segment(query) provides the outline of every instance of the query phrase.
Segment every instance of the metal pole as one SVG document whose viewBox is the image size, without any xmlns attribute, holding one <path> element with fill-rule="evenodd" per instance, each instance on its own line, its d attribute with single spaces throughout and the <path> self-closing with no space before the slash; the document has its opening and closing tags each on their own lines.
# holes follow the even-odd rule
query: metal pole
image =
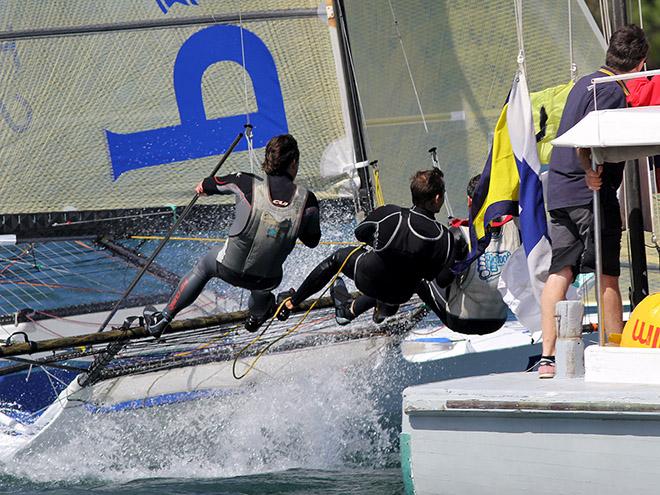
<svg viewBox="0 0 660 495">
<path fill-rule="evenodd" d="M 596 267 L 595 268 L 596 290 L 596 297 L 598 317 L 599 345 L 604 346 L 606 342 L 605 333 L 603 326 L 604 317 L 601 293 L 602 277 L 601 225 L 600 210 L 600 198 L 599 191 L 593 191 L 593 207 L 594 229 L 594 242 Z M 597 171 L 597 166 L 592 149 L 592 170 Z"/>
<path fill-rule="evenodd" d="M 347 89 L 350 123 L 353 133 L 353 142 L 355 150 L 355 158 L 357 163 L 367 161 L 367 157 L 363 124 L 361 116 L 359 94 L 351 61 L 350 44 L 348 37 L 348 28 L 346 22 L 345 9 L 343 0 L 333 0 L 333 6 L 337 22 L 338 41 L 341 55 L 341 62 L 345 79 L 345 84 Z M 374 198 L 373 187 L 368 167 L 360 167 L 357 172 L 360 178 L 359 205 L 367 214 L 374 208 Z"/>
<path fill-rule="evenodd" d="M 158 246 L 147 260 L 140 271 L 123 294 L 121 298 L 110 312 L 98 330 L 98 332 L 102 332 L 120 308 L 122 304 L 138 283 L 153 261 L 169 240 L 171 236 L 181 224 L 199 198 L 200 195 L 196 193 L 195 195 L 174 224 L 169 230 Z M 243 136 L 243 133 L 239 133 L 229 148 L 222 157 L 209 176 L 214 176 L 227 159 Z"/>
<path fill-rule="evenodd" d="M 632 309 L 649 294 L 647 264 L 644 241 L 644 233 L 641 192 L 641 182 L 639 172 L 640 160 L 631 160 L 626 163 L 624 171 L 624 179 L 626 210 L 628 214 L 627 218 L 628 240 L 630 252 L 631 278 L 631 286 L 628 290 Z M 617 29 L 627 24 L 628 20 L 626 0 L 612 0 L 612 13 L 613 29 Z"/>
</svg>

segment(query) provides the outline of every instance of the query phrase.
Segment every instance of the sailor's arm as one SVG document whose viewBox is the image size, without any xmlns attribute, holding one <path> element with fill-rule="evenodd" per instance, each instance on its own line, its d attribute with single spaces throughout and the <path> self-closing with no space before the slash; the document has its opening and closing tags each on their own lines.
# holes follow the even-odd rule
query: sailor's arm
<svg viewBox="0 0 660 495">
<path fill-rule="evenodd" d="M 393 232 L 388 231 L 392 229 L 385 228 L 388 232 L 384 232 L 381 222 L 394 213 L 398 213 L 402 210 L 400 207 L 393 205 L 384 205 L 374 210 L 357 226 L 354 232 L 357 240 L 373 246 L 374 244 L 376 233 L 380 238 L 384 235 L 391 235 Z"/>
<path fill-rule="evenodd" d="M 442 246 L 438 250 L 434 265 L 435 271 L 431 271 L 427 280 L 434 280 L 439 287 L 446 287 L 454 280 L 455 274 L 451 269 L 456 262 L 464 260 L 467 256 L 469 252 L 469 247 L 459 228 L 449 228 L 447 236 L 446 247 Z"/>
<path fill-rule="evenodd" d="M 254 178 L 252 174 L 239 172 L 223 176 L 207 177 L 197 185 L 195 189 L 198 194 L 203 195 L 226 194 L 242 194 L 245 196 L 251 196 L 252 186 Z"/>
<path fill-rule="evenodd" d="M 308 195 L 298 235 L 301 242 L 312 249 L 318 245 L 321 237 L 320 218 L 318 201 L 315 195 L 310 191 Z"/>
</svg>

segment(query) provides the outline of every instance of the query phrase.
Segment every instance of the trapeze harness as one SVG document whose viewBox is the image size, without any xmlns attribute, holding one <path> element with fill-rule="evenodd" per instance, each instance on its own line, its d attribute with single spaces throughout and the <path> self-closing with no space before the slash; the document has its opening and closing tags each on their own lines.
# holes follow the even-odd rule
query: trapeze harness
<svg viewBox="0 0 660 495">
<path fill-rule="evenodd" d="M 444 290 L 445 308 L 445 314 L 440 314 L 441 319 L 450 329 L 462 333 L 473 333 L 484 334 L 492 332 L 500 328 L 506 322 L 508 310 L 497 287 L 502 269 L 513 252 L 520 244 L 518 229 L 510 216 L 505 218 L 498 231 L 493 232 L 491 240 L 484 253 L 475 260 L 466 271 L 458 275 L 452 283 Z M 467 239 L 469 235 L 468 227 L 455 221 L 453 227 L 459 227 L 462 235 Z"/>
<path fill-rule="evenodd" d="M 255 180 L 253 184 L 253 199 L 250 214 L 242 230 L 238 231 L 236 223 L 232 225 L 225 248 L 218 253 L 217 261 L 229 270 L 237 274 L 263 279 L 282 279 L 282 265 L 295 246 L 307 199 L 308 191 L 303 187 L 297 185 L 291 201 L 285 206 L 274 205 L 271 199 L 267 176 L 265 180 Z"/>
</svg>

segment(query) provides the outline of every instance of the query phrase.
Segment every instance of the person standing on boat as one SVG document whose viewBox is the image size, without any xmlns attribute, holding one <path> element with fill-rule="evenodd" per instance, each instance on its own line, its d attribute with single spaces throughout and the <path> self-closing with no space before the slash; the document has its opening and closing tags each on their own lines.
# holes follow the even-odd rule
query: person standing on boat
<svg viewBox="0 0 660 495">
<path fill-rule="evenodd" d="M 208 177 L 197 185 L 196 192 L 201 195 L 224 194 L 236 194 L 235 216 L 226 243 L 210 250 L 180 282 L 163 311 L 154 313 L 147 321 L 147 328 L 152 335 L 159 336 L 179 311 L 193 303 L 211 278 L 217 277 L 234 286 L 250 290 L 248 305 L 249 314 L 245 322 L 245 328 L 252 333 L 275 313 L 275 298 L 272 292 L 280 283 L 283 275 L 282 266 L 298 239 L 308 247 L 313 248 L 319 244 L 321 235 L 318 202 L 314 193 L 294 183 L 299 167 L 299 150 L 296 140 L 289 134 L 273 137 L 267 144 L 262 168 L 266 175 L 264 179 L 252 174 L 241 172 L 220 177 Z"/>
<path fill-rule="evenodd" d="M 279 295 L 278 300 L 285 301 L 285 311 L 280 316 L 284 319 L 290 310 L 321 289 L 337 274 L 341 273 L 353 280 L 362 294 L 355 298 L 351 297 L 341 277 L 337 278 L 330 290 L 335 303 L 336 322 L 341 325 L 347 324 L 359 315 L 374 307 L 373 319 L 377 324 L 397 312 L 400 305 L 408 301 L 415 292 L 419 292 L 422 281 L 438 279 L 441 286 L 447 285 L 443 280 L 452 275 L 449 269 L 453 263 L 455 254 L 454 238 L 447 228 L 435 220 L 435 214 L 439 212 L 444 201 L 445 186 L 442 172 L 438 169 L 418 171 L 411 180 L 411 188 L 413 207 L 405 208 L 390 204 L 375 209 L 355 230 L 356 239 L 366 245 L 341 248 L 320 263 L 306 278 L 297 290 L 292 289 Z"/>
<path fill-rule="evenodd" d="M 551 219 L 550 234 L 552 245 L 552 259 L 548 278 L 541 297 L 543 348 L 538 370 L 540 378 L 553 378 L 555 372 L 554 359 L 556 338 L 555 307 L 557 302 L 565 299 L 568 288 L 578 273 L 593 272 L 595 267 L 593 224 L 592 190 L 599 190 L 602 212 L 602 251 L 603 271 L 601 292 L 604 314 L 603 328 L 609 332 L 621 332 L 623 327 L 621 294 L 619 289 L 621 233 L 622 227 L 617 191 L 622 182 L 624 163 L 606 163 L 596 171 L 592 171 L 589 150 L 577 150 L 557 147 L 553 150 L 550 161 L 548 177 L 547 206 Z M 612 34 L 606 56 L 606 66 L 578 80 L 569 94 L 562 116 L 557 135 L 561 136 L 594 109 L 594 95 L 591 79 L 640 71 L 647 56 L 649 46 L 643 30 L 635 25 L 625 25 Z M 599 110 L 626 107 L 627 88 L 622 82 L 610 82 L 596 86 L 596 103 Z"/>
</svg>

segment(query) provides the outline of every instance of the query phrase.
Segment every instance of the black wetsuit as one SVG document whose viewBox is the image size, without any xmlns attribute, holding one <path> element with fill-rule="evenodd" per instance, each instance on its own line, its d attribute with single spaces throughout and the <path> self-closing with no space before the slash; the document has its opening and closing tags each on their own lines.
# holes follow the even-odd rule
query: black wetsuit
<svg viewBox="0 0 660 495">
<path fill-rule="evenodd" d="M 217 261 L 218 255 L 223 246 L 219 246 L 210 250 L 180 282 L 164 311 L 169 320 L 184 308 L 193 303 L 202 291 L 206 283 L 213 277 L 218 277 L 232 285 L 251 290 L 248 303 L 250 313 L 260 317 L 269 312 L 274 302 L 274 297 L 271 291 L 279 285 L 281 278 L 262 278 L 234 272 Z M 203 186 L 204 192 L 209 195 L 216 194 L 236 194 L 235 216 L 229 232 L 230 236 L 238 235 L 245 227 L 250 216 L 254 181 L 258 179 L 251 173 L 239 173 L 218 177 L 204 179 Z M 297 237 L 307 246 L 312 248 L 317 246 L 321 236 L 318 200 L 310 190 L 307 197 Z M 289 205 L 296 189 L 293 179 L 287 175 L 270 176 L 268 180 L 271 202 L 279 207 Z"/>
<path fill-rule="evenodd" d="M 291 301 L 295 306 L 324 287 L 341 268 L 341 272 L 355 281 L 357 289 L 364 293 L 353 302 L 352 310 L 354 317 L 379 304 L 379 310 L 390 316 L 395 313 L 399 305 L 409 300 L 415 292 L 419 293 L 422 280 L 431 280 L 448 275 L 454 256 L 454 240 L 447 228 L 435 220 L 433 213 L 416 206 L 410 209 L 392 205 L 385 205 L 373 211 L 355 230 L 357 240 L 366 243 L 368 247 L 352 246 L 340 249 L 320 263 L 308 276 L 293 296 Z"/>
</svg>

